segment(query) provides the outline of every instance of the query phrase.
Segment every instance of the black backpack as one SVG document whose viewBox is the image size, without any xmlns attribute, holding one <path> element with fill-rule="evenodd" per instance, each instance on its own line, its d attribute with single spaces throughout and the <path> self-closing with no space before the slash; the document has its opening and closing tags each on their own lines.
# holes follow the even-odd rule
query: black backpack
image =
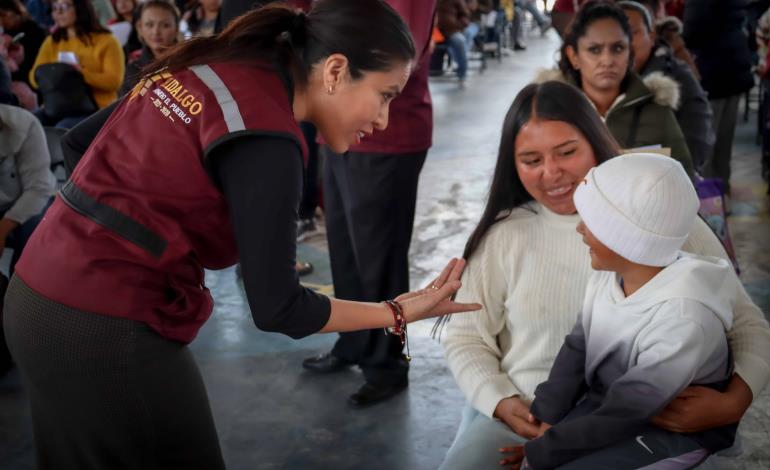
<svg viewBox="0 0 770 470">
<path fill-rule="evenodd" d="M 85 82 L 83 76 L 76 68 L 69 64 L 57 62 L 44 64 L 37 67 L 35 71 L 35 79 L 38 85 L 38 89 L 42 97 L 43 109 L 46 116 L 52 120 L 57 121 L 67 117 L 90 115 L 99 110 L 92 96 L 90 88 Z"/>
</svg>

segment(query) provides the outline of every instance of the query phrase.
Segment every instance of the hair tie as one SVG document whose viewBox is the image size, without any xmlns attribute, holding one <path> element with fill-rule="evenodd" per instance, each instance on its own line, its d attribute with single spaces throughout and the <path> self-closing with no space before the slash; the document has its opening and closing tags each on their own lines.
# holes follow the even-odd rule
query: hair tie
<svg viewBox="0 0 770 470">
<path fill-rule="evenodd" d="M 300 12 L 293 17 L 291 28 L 291 32 L 293 35 L 299 33 L 304 33 L 305 29 L 305 25 L 307 16 L 304 12 Z"/>
<path fill-rule="evenodd" d="M 298 12 L 294 17 L 291 24 L 290 29 L 290 34 L 292 38 L 294 45 L 299 45 L 304 43 L 305 36 L 306 32 L 306 28 L 307 16 L 304 12 Z"/>
<path fill-rule="evenodd" d="M 293 48 L 304 44 L 306 19 L 306 15 L 303 11 L 294 15 L 288 28 L 280 33 L 277 38 L 279 42 L 282 42 L 287 44 Z"/>
</svg>

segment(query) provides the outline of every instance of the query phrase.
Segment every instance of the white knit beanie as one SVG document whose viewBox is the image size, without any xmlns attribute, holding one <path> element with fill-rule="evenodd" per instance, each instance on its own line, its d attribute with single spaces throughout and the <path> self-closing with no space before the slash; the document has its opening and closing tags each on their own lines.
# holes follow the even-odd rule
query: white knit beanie
<svg viewBox="0 0 770 470">
<path fill-rule="evenodd" d="M 692 184 L 680 163 L 669 157 L 653 154 L 636 153 L 615 157 L 590 170 L 585 179 L 574 191 L 575 205 L 584 223 L 597 239 L 611 250 L 634 263 L 651 266 L 666 266 L 675 260 L 691 229 L 699 208 L 699 200 Z"/>
</svg>

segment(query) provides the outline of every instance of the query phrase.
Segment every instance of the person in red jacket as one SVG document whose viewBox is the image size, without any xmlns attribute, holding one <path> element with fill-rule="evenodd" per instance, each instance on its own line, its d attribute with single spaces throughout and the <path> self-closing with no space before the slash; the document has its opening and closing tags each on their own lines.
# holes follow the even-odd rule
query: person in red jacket
<svg viewBox="0 0 770 470">
<path fill-rule="evenodd" d="M 386 130 L 368 126 L 362 139 L 345 152 L 338 152 L 328 140 L 321 150 L 324 166 L 323 178 L 326 226 L 335 296 L 342 299 L 372 302 L 383 301 L 409 288 L 408 251 L 412 233 L 419 175 L 432 141 L 432 105 L 428 86 L 429 50 L 435 6 L 435 1 L 386 0 L 408 23 L 417 47 L 417 61 L 414 71 L 399 96 L 394 98 L 390 110 L 390 124 Z M 397 338 L 385 336 L 378 330 L 342 333 L 330 352 L 305 360 L 302 365 L 307 369 L 322 373 L 341 371 L 352 365 L 360 366 L 366 382 L 347 401 L 353 407 L 367 406 L 389 398 L 405 389 L 408 382 L 408 363 L 403 354 L 403 346 Z"/>
<path fill-rule="evenodd" d="M 240 260 L 246 293 L 256 326 L 298 338 L 314 333 L 388 327 L 401 336 L 408 322 L 444 313 L 471 310 L 480 306 L 451 302 L 465 263 L 454 259 L 428 289 L 402 295 L 387 303 L 365 303 L 331 299 L 301 287 L 294 269 L 297 207 L 301 191 L 302 161 L 306 150 L 298 121 L 312 121 L 334 151 L 342 153 L 373 128 L 386 129 L 390 101 L 404 89 L 416 52 L 406 24 L 383 0 L 320 0 L 308 15 L 278 4 L 241 16 L 219 35 L 186 42 L 155 62 L 129 95 L 73 129 L 65 142 L 68 162 L 82 156 L 71 177 L 30 240 L 7 290 L 3 319 L 8 346 L 20 370 L 31 405 L 38 468 L 221 469 L 224 465 L 205 389 L 188 345 L 211 313 L 213 300 L 204 282 L 204 268 L 221 269 Z"/>
</svg>

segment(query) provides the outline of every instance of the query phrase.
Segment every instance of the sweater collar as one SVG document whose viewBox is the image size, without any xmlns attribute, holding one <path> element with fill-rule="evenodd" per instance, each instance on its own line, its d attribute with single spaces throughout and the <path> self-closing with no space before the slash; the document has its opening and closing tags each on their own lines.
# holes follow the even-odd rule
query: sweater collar
<svg viewBox="0 0 770 470">
<path fill-rule="evenodd" d="M 577 213 L 569 215 L 560 215 L 550 210 L 540 203 L 532 202 L 531 207 L 544 221 L 546 223 L 553 226 L 558 226 L 561 228 L 566 228 L 575 229 L 580 220 L 580 217 Z"/>
</svg>

